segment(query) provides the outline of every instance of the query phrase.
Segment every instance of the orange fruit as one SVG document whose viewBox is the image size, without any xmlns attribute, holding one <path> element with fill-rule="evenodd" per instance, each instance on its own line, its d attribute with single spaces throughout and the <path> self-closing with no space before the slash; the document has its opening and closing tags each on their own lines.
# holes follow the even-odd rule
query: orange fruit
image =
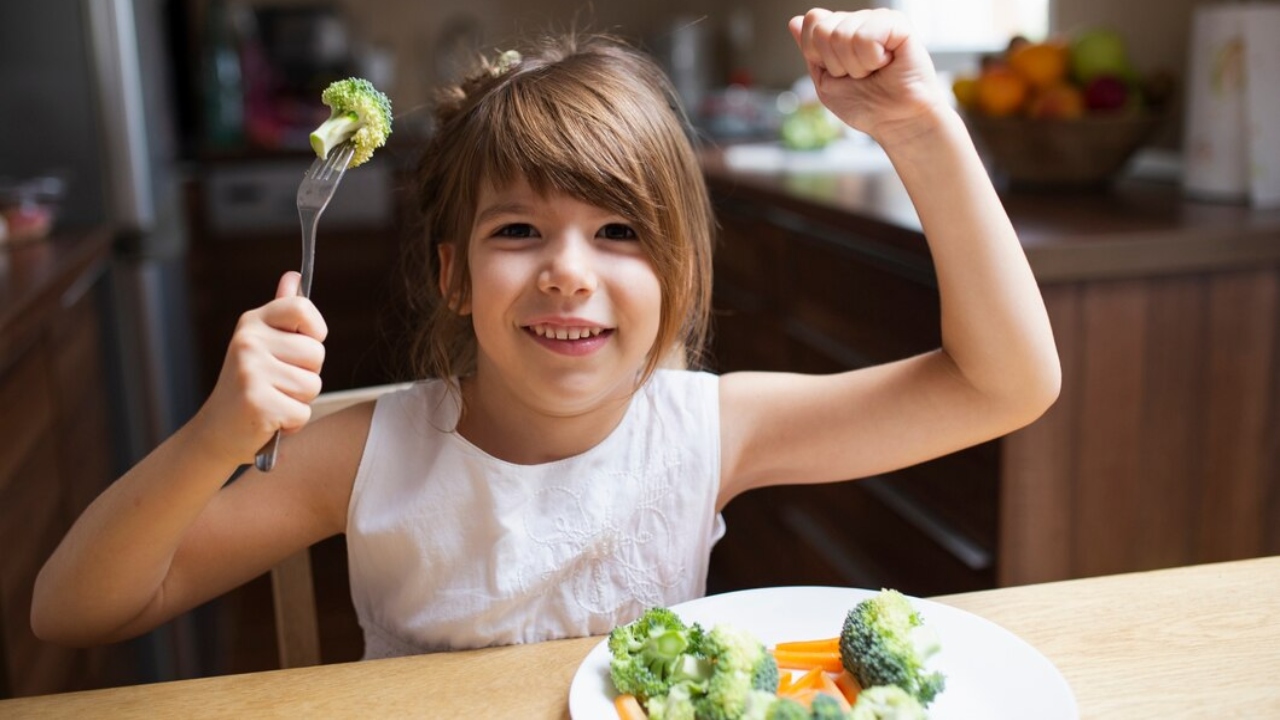
<svg viewBox="0 0 1280 720">
<path fill-rule="evenodd" d="M 978 79 L 974 77 L 959 77 L 953 82 L 952 89 L 958 105 L 963 109 L 970 110 L 977 108 L 978 86 Z"/>
<path fill-rule="evenodd" d="M 986 115 L 1000 117 L 1018 114 L 1022 109 L 1029 93 L 1029 86 L 1026 80 L 1009 68 L 1000 66 L 990 68 L 979 76 L 977 90 L 977 106 Z"/>
<path fill-rule="evenodd" d="M 1069 67 L 1069 51 L 1065 45 L 1047 42 L 1041 43 L 1025 44 L 1011 51 L 1008 57 L 1008 65 L 1034 87 L 1043 88 L 1062 82 L 1066 78 Z"/>
<path fill-rule="evenodd" d="M 1060 82 L 1038 90 L 1034 93 L 1027 107 L 1027 115 L 1032 118 L 1045 119 L 1071 119 L 1078 118 L 1085 114 L 1086 104 L 1084 93 L 1077 87 L 1067 82 Z"/>
</svg>

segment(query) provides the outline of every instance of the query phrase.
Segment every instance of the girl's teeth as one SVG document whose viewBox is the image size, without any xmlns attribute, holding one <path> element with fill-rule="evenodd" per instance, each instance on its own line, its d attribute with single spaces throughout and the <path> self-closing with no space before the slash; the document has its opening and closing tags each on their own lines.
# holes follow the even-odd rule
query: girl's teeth
<svg viewBox="0 0 1280 720">
<path fill-rule="evenodd" d="M 554 327 L 541 325 L 531 327 L 534 333 L 540 336 L 562 340 L 575 340 L 592 337 L 599 334 L 602 330 L 598 328 L 574 328 Z"/>
</svg>

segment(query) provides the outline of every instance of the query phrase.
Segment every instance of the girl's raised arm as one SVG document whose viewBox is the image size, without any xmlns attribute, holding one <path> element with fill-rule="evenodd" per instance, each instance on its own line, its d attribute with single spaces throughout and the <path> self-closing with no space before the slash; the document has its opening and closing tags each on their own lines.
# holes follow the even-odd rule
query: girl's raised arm
<svg viewBox="0 0 1280 720">
<path fill-rule="evenodd" d="M 36 581 L 31 618 L 37 636 L 66 645 L 98 644 L 133 637 L 264 572 L 283 557 L 344 528 L 346 503 L 372 412 L 367 406 L 327 419 L 283 441 L 281 461 L 269 476 L 252 470 L 224 489 L 224 485 L 240 464 L 251 462 L 256 450 L 279 428 L 287 432 L 301 427 L 309 417 L 309 403 L 321 389 L 318 374 L 323 355 L 324 321 L 309 300 L 296 297 L 297 273 L 287 274 L 280 283 L 276 300 L 241 317 L 215 390 L 194 418 L 105 491 L 83 513 L 41 571 Z"/>
<path fill-rule="evenodd" d="M 721 379 L 723 459 L 720 505 L 744 490 L 771 484 L 833 481 L 867 476 L 911 465 L 1003 435 L 1034 420 L 1057 399 L 1060 370 L 1053 336 L 1041 296 L 1016 235 L 962 121 L 947 102 L 926 52 L 901 15 L 884 9 L 842 13 L 813 10 L 789 24 L 824 104 L 848 124 L 871 135 L 884 148 L 912 199 L 930 247 L 940 293 L 942 347 L 937 351 L 887 364 L 828 376 L 757 373 L 728 374 Z"/>
</svg>

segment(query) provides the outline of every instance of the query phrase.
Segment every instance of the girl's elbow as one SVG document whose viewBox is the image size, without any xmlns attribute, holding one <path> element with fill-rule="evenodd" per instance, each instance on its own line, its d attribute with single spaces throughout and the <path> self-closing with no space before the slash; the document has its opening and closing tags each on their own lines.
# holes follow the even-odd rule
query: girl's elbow
<svg viewBox="0 0 1280 720">
<path fill-rule="evenodd" d="M 79 645 L 68 631 L 67 622 L 70 613 L 58 605 L 56 593 L 52 593 L 47 587 L 49 583 L 43 571 L 37 578 L 33 592 L 29 618 L 30 626 L 33 634 L 42 641 L 64 646 L 75 646 Z"/>
<path fill-rule="evenodd" d="M 36 638 L 45 642 L 65 647 L 78 648 L 86 648 L 106 644 L 113 641 L 111 637 L 97 635 L 90 630 L 76 625 L 73 614 L 46 605 L 33 602 L 30 618 L 31 629 Z"/>
<path fill-rule="evenodd" d="M 1060 395 L 1062 382 L 1061 367 L 1055 354 L 1049 359 L 1037 364 L 1034 371 L 1020 384 L 1015 404 L 1017 419 L 1015 428 L 1028 425 L 1040 418 L 1052 407 Z"/>
<path fill-rule="evenodd" d="M 67 614 L 61 611 L 42 598 L 38 591 L 33 597 L 29 621 L 32 632 L 37 639 L 50 643 L 63 646 L 73 647 L 82 645 L 68 630 L 65 620 Z"/>
<path fill-rule="evenodd" d="M 88 647 L 104 643 L 102 639 L 95 637 L 76 621 L 81 616 L 77 609 L 63 600 L 68 597 L 75 597 L 74 593 L 69 595 L 66 589 L 55 587 L 55 583 L 42 572 L 37 578 L 33 591 L 29 620 L 31 630 L 35 637 L 46 642 L 66 647 Z"/>
</svg>

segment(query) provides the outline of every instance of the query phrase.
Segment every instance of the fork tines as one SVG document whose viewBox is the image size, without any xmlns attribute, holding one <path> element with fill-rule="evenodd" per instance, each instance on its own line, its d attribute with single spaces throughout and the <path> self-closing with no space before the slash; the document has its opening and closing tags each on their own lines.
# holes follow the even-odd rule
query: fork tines
<svg viewBox="0 0 1280 720">
<path fill-rule="evenodd" d="M 340 173 L 346 169 L 354 153 L 354 149 L 350 142 L 345 142 L 330 152 L 327 158 L 323 160 L 317 158 L 307 172 L 307 176 L 321 181 L 327 180 L 336 172 Z"/>
</svg>

